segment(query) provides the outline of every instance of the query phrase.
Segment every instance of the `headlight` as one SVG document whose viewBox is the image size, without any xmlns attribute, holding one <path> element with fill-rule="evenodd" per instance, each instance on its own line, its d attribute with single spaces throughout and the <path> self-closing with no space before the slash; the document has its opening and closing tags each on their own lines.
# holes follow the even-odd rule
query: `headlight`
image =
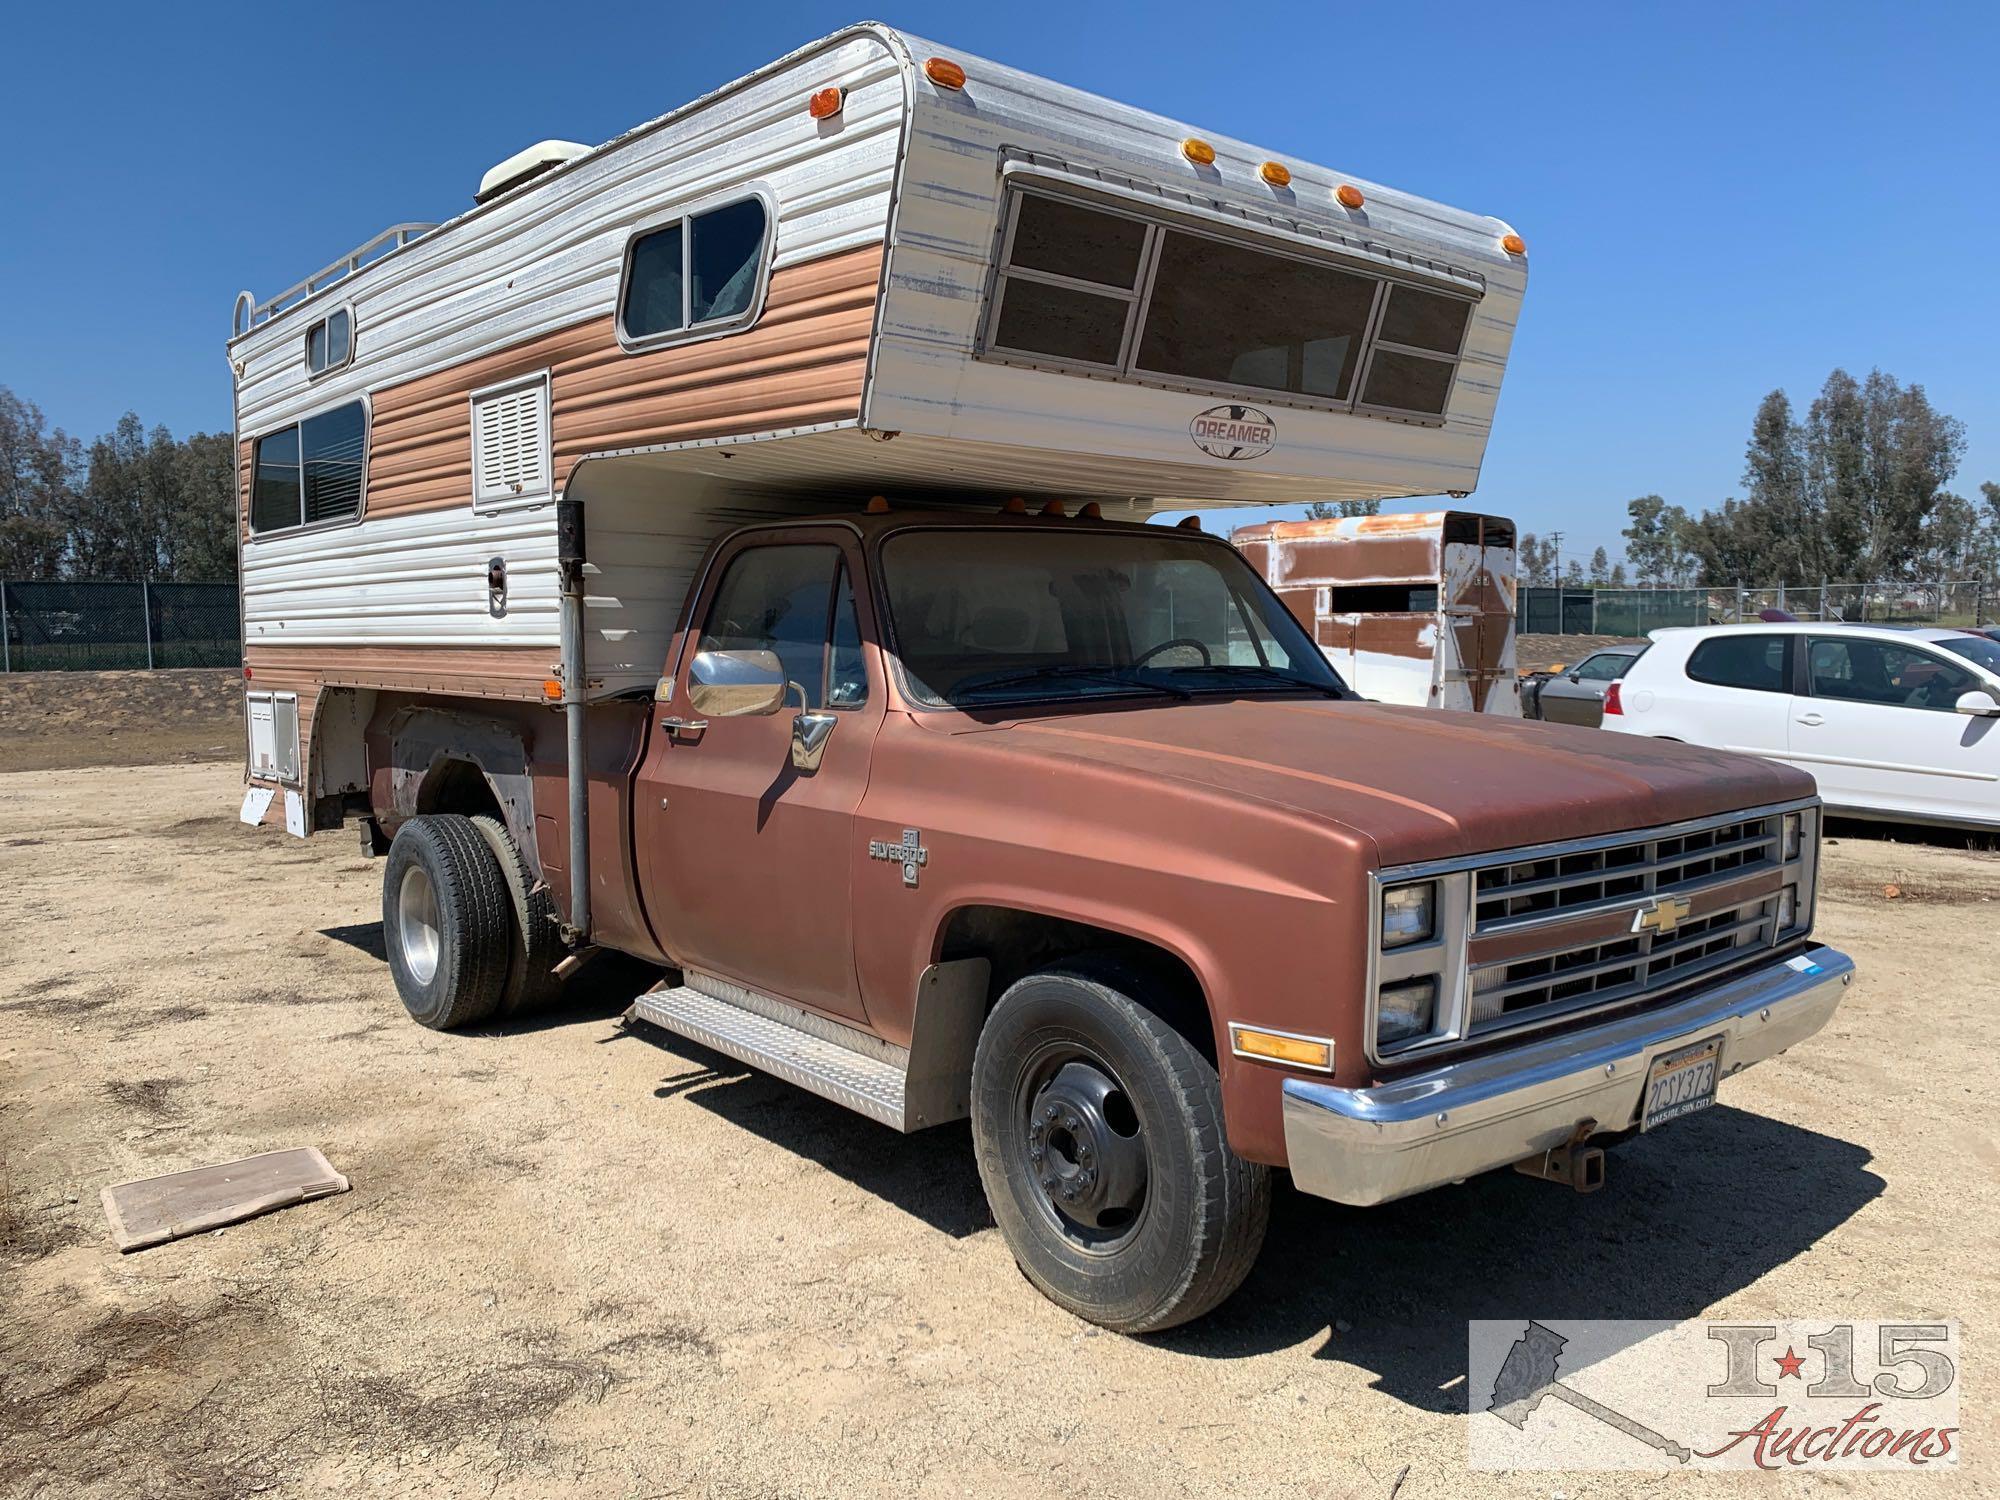
<svg viewBox="0 0 2000 1500">
<path fill-rule="evenodd" d="M 1787 886 L 1780 891 L 1776 917 L 1776 928 L 1781 934 L 1791 929 L 1796 923 L 1796 904 L 1794 887 Z"/>
<path fill-rule="evenodd" d="M 1436 899 L 1436 882 L 1422 882 L 1390 888 L 1383 893 L 1381 943 L 1384 949 L 1388 949 L 1430 939 L 1435 933 Z"/>
<path fill-rule="evenodd" d="M 1438 984 L 1434 977 L 1386 985 L 1379 991 L 1377 1011 L 1377 1047 L 1392 1045 L 1430 1032 L 1434 1025 Z"/>
<path fill-rule="evenodd" d="M 1782 821 L 1781 860 L 1788 861 L 1798 857 L 1801 849 L 1802 816 L 1798 813 L 1785 814 Z"/>
</svg>

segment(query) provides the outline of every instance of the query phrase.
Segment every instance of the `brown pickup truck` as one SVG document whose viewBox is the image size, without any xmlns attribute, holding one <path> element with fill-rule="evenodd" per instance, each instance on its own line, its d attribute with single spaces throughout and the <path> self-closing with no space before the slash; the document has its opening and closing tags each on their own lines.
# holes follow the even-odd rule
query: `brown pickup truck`
<svg viewBox="0 0 2000 1500">
<path fill-rule="evenodd" d="M 1602 1178 L 1601 1139 L 1655 1127 L 1713 1101 L 1718 1080 L 1812 1035 L 1833 1012 L 1852 964 L 1811 939 L 1819 813 L 1810 778 L 1775 764 L 1691 746 L 1359 700 L 1241 555 L 1201 531 L 1061 515 L 875 508 L 873 512 L 745 527 L 717 541 L 698 570 L 653 696 L 592 707 L 587 724 L 590 940 L 671 970 L 631 1013 L 908 1131 L 970 1116 L 980 1172 L 999 1227 L 1028 1277 L 1061 1305 L 1116 1330 L 1154 1330 L 1203 1314 L 1242 1282 L 1264 1237 L 1274 1168 L 1308 1193 L 1366 1206 L 1509 1165 L 1588 1188 Z M 389 963 L 411 1015 L 431 1027 L 468 1026 L 542 998 L 574 966 L 564 719 L 544 708 L 383 690 L 368 717 L 367 839 L 387 854 L 383 909 Z"/>
</svg>

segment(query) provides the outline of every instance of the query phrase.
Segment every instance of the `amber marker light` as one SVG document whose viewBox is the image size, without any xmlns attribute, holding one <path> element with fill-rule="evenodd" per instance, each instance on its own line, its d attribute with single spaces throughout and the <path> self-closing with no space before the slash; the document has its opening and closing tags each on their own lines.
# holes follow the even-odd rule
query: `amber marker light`
<svg viewBox="0 0 2000 1500">
<path fill-rule="evenodd" d="M 1199 166 L 1212 166 L 1216 156 L 1214 148 L 1207 142 L 1198 138 L 1188 137 L 1181 142 L 1181 151 L 1185 158 L 1192 163 Z"/>
<path fill-rule="evenodd" d="M 544 697 L 550 701 L 556 701 L 561 699 L 563 695 L 562 683 L 557 678 L 544 679 L 541 685 Z"/>
<path fill-rule="evenodd" d="M 1040 514 L 1047 517 L 1062 517 L 1066 514 L 1063 502 L 1059 499 L 1050 499 L 1041 507 Z"/>
<path fill-rule="evenodd" d="M 1501 238 L 1501 246 L 1508 254 L 1517 256 L 1524 255 L 1526 247 L 1524 239 L 1516 233 L 1510 232 Z"/>
<path fill-rule="evenodd" d="M 924 64 L 925 75 L 937 87 L 954 90 L 963 89 L 967 76 L 962 66 L 950 60 L 940 57 L 930 57 Z"/>
<path fill-rule="evenodd" d="M 1273 161 L 1266 161 L 1260 166 L 1259 175 L 1270 186 L 1281 189 L 1289 186 L 1291 182 L 1291 172 L 1283 164 Z"/>
<path fill-rule="evenodd" d="M 1233 1023 L 1230 1028 L 1233 1049 L 1236 1055 L 1329 1073 L 1332 1069 L 1333 1047 L 1329 1040 L 1252 1028 Z"/>
<path fill-rule="evenodd" d="M 1015 496 L 1008 499 L 1001 505 L 1001 514 L 1026 514 L 1028 508 L 1024 497 Z"/>
<path fill-rule="evenodd" d="M 866 504 L 865 513 L 872 515 L 888 514 L 891 508 L 887 497 L 879 494 L 871 497 Z"/>
<path fill-rule="evenodd" d="M 1340 205 L 1349 210 L 1358 210 L 1365 204 L 1365 196 L 1361 190 L 1351 184 L 1342 183 L 1336 190 L 1335 196 Z"/>
<path fill-rule="evenodd" d="M 808 105 L 809 117 L 818 120 L 828 119 L 839 113 L 844 105 L 844 89 L 838 86 L 829 86 L 812 93 Z"/>
</svg>

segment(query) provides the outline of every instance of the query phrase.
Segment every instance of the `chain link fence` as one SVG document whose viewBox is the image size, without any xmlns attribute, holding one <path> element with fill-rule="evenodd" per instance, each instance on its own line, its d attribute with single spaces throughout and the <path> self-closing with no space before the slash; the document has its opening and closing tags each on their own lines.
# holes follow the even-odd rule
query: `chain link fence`
<svg viewBox="0 0 2000 1500">
<path fill-rule="evenodd" d="M 1781 610 L 1801 620 L 1964 626 L 1993 623 L 2000 608 L 2000 588 L 1983 580 L 1943 580 L 1930 582 L 1635 589 L 1524 586 L 1518 591 L 1517 628 L 1521 633 L 1602 635 L 1639 637 L 1659 628 L 1754 621 L 1766 610 Z"/>
<path fill-rule="evenodd" d="M 0 670 L 12 672 L 238 666 L 242 659 L 236 585 L 228 582 L 0 581 Z"/>
</svg>

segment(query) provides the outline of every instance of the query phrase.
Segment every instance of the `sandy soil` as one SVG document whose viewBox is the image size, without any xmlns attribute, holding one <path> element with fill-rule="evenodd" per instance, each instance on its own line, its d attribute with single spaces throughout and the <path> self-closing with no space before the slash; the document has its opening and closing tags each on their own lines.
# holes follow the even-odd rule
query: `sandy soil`
<svg viewBox="0 0 2000 1500">
<path fill-rule="evenodd" d="M 233 765 L 0 775 L 0 1242 L 0 1495 L 1049 1495 L 1603 1496 L 1666 1493 L 1665 1477 L 1469 1475 L 1463 1467 L 1468 1316 L 1957 1316 L 1967 1328 L 1966 1468 L 1898 1486 L 1913 1493 L 1979 1493 L 2000 1473 L 1990 1402 L 2000 1164 L 1988 1091 L 2000 1025 L 1991 988 L 2000 858 L 1845 833 L 1828 847 L 1822 935 L 1854 952 L 1863 973 L 1829 1032 L 1723 1088 L 1723 1106 L 1614 1151 L 1608 1188 L 1590 1198 L 1505 1173 L 1380 1210 L 1349 1211 L 1281 1189 L 1266 1255 L 1241 1295 L 1200 1326 L 1144 1342 L 1096 1333 L 1044 1302 L 1016 1272 L 983 1206 L 963 1126 L 904 1138 L 687 1044 L 666 1048 L 620 1034 L 617 996 L 546 1025 L 441 1037 L 404 1019 L 379 952 L 378 866 L 335 835 L 304 844 L 236 825 Z M 353 1192 L 127 1258 L 113 1251 L 96 1199 L 107 1182 L 309 1142 L 354 1178 Z M 1752 1479 L 1676 1475 L 1673 1494 L 1872 1493 L 1868 1476 Z"/>
<path fill-rule="evenodd" d="M 16 673 L 0 675 L 0 772 L 69 767 L 151 765 L 242 758 L 244 742 L 242 684 L 240 671 L 190 668 L 153 671 Z"/>
</svg>

